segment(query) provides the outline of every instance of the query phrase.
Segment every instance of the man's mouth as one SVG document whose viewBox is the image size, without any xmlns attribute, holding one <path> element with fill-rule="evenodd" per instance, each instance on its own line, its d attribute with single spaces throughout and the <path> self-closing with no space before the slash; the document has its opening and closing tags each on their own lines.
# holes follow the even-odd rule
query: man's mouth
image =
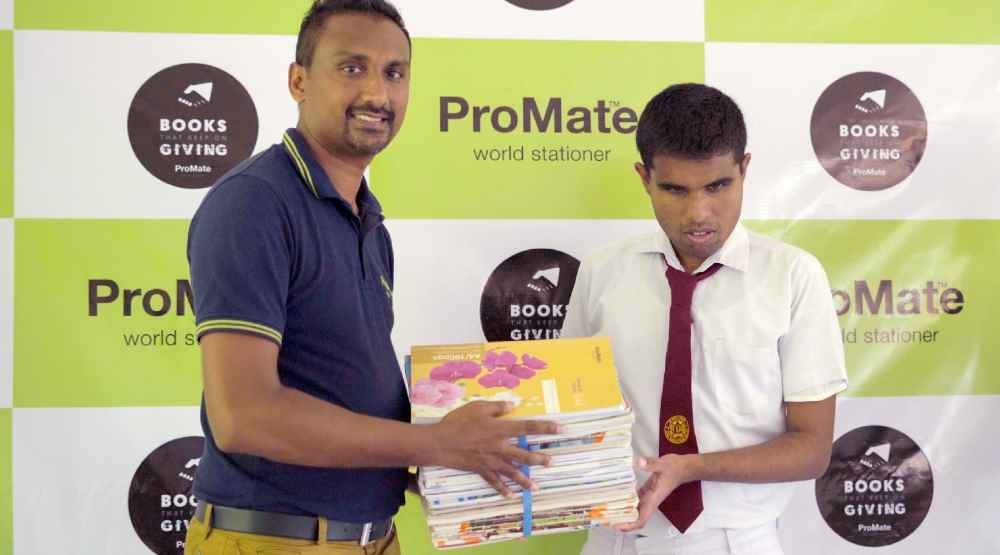
<svg viewBox="0 0 1000 555">
<path fill-rule="evenodd" d="M 365 124 L 376 125 L 383 125 L 391 121 L 391 114 L 387 112 L 364 110 L 356 110 L 352 109 L 347 112 L 349 117 Z"/>
<path fill-rule="evenodd" d="M 684 232 L 685 236 L 691 241 L 697 243 L 704 243 L 712 240 L 715 236 L 715 230 L 689 230 Z"/>
</svg>

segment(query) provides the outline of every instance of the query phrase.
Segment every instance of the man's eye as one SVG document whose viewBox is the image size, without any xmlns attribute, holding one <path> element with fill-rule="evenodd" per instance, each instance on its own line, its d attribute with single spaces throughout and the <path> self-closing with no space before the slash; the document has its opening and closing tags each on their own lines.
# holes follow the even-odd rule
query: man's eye
<svg viewBox="0 0 1000 555">
<path fill-rule="evenodd" d="M 404 74 L 398 70 L 388 70 L 386 73 L 388 77 L 392 80 L 396 81 L 404 79 Z"/>
<path fill-rule="evenodd" d="M 341 67 L 343 72 L 349 74 L 355 74 L 359 73 L 363 71 L 363 67 L 356 65 L 349 65 Z"/>
</svg>

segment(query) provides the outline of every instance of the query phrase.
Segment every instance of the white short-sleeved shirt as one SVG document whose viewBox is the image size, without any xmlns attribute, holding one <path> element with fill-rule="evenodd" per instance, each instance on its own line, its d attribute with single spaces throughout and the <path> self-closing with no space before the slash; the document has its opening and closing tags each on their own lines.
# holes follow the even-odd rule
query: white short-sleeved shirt
<svg viewBox="0 0 1000 555">
<path fill-rule="evenodd" d="M 826 273 L 816 258 L 801 249 L 749 231 L 738 224 L 723 246 L 697 269 L 699 273 L 718 261 L 725 267 L 697 284 L 692 301 L 692 364 L 693 416 L 700 452 L 715 452 L 759 444 L 778 436 L 786 430 L 783 403 L 822 400 L 848 387 L 840 332 Z M 683 269 L 668 239 L 661 230 L 612 245 L 582 262 L 561 333 L 566 337 L 610 335 L 621 385 L 637 416 L 633 429 L 633 446 L 637 456 L 658 456 L 660 427 L 659 416 L 667 345 L 670 292 L 665 274 L 666 264 Z M 745 528 L 776 519 L 785 508 L 795 488 L 791 483 L 757 484 L 702 482 L 704 511 L 687 531 L 693 533 L 710 528 Z M 658 510 L 640 533 L 647 535 L 670 537 L 679 533 Z"/>
</svg>

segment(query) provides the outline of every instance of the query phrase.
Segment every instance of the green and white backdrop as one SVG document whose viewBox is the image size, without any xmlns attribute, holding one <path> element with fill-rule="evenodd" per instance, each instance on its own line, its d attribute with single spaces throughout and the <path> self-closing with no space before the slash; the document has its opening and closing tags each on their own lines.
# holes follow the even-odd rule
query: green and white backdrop
<svg viewBox="0 0 1000 555">
<path fill-rule="evenodd" d="M 995 278 L 1000 230 L 1000 32 L 997 0 L 800 2 L 715 0 L 397 0 L 415 38 L 412 99 L 404 131 L 369 170 L 397 249 L 395 342 L 401 356 L 413 344 L 556 335 L 578 260 L 608 241 L 656 227 L 633 169 L 635 116 L 653 93 L 674 82 L 703 81 L 729 92 L 746 111 L 752 160 L 742 213 L 746 225 L 811 250 L 827 267 L 844 335 L 851 386 L 840 400 L 831 468 L 819 481 L 803 483 L 779 526 L 788 553 L 998 553 L 999 451 L 995 424 L 1000 417 L 1000 372 L 992 319 L 1000 308 Z M 173 2 L 0 0 L 0 553 L 179 553 L 201 441 L 197 413 L 201 385 L 184 254 L 187 223 L 210 182 L 240 158 L 268 147 L 297 117 L 284 83 L 305 1 L 178 0 Z M 575 553 L 584 536 L 575 534 L 476 548 L 477 553 Z M 411 498 L 398 519 L 406 553 L 432 553 L 417 501 Z"/>
</svg>

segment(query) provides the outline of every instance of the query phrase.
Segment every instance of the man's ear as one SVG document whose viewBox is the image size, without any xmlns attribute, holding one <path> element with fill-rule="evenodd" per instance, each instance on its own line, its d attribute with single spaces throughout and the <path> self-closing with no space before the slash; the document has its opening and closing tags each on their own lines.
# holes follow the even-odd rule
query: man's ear
<svg viewBox="0 0 1000 555">
<path fill-rule="evenodd" d="M 751 153 L 747 152 L 744 156 L 742 161 L 740 163 L 740 172 L 741 176 L 746 177 L 748 167 L 751 160 Z"/>
<path fill-rule="evenodd" d="M 288 73 L 288 88 L 291 95 L 297 104 L 301 104 L 305 98 L 305 68 L 293 61 L 289 66 Z"/>
<path fill-rule="evenodd" d="M 650 175 L 649 171 L 641 161 L 634 164 L 634 168 L 636 172 L 639 176 L 644 187 L 647 193 L 650 193 Z"/>
</svg>

